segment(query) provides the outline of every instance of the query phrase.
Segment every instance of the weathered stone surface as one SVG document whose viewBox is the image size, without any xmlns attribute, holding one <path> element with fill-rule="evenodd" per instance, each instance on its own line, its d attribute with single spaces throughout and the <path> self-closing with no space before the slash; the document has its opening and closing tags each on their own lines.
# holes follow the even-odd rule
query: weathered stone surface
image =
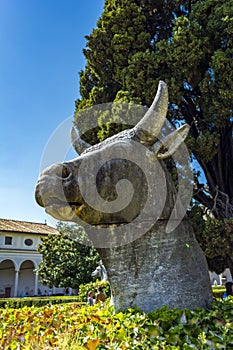
<svg viewBox="0 0 233 350">
<path fill-rule="evenodd" d="M 41 172 L 36 189 L 36 200 L 50 214 L 60 220 L 77 222 L 81 220 L 90 238 L 99 251 L 106 269 L 112 292 L 112 301 L 117 311 L 136 305 L 146 311 L 165 305 L 182 308 L 211 307 L 212 294 L 207 265 L 204 255 L 196 241 L 191 227 L 186 217 L 180 223 L 180 218 L 184 217 L 184 208 L 177 203 L 177 194 L 171 178 L 162 159 L 172 155 L 186 136 L 189 128 L 185 125 L 169 135 L 162 141 L 157 141 L 157 134 L 163 124 L 167 108 L 167 89 L 165 84 L 161 83 L 154 102 L 142 120 L 133 129 L 122 132 L 95 146 L 90 146 L 76 159 L 60 164 L 55 164 Z M 76 142 L 73 130 L 72 139 L 78 152 L 86 147 L 80 140 Z M 178 222 L 174 230 L 167 230 L 168 219 Z"/>
<path fill-rule="evenodd" d="M 135 241 L 123 246 L 109 249 L 98 249 L 102 257 L 103 262 L 108 272 L 108 278 L 110 282 L 112 294 L 112 303 L 117 311 L 136 305 L 143 310 L 148 311 L 167 305 L 170 307 L 187 308 L 193 309 L 197 307 L 207 308 L 211 307 L 212 295 L 209 279 L 207 273 L 207 266 L 205 258 L 195 238 L 187 220 L 184 220 L 174 231 L 166 235 L 164 233 L 167 222 L 162 221 L 158 221 L 154 227 L 147 233 Z"/>
</svg>

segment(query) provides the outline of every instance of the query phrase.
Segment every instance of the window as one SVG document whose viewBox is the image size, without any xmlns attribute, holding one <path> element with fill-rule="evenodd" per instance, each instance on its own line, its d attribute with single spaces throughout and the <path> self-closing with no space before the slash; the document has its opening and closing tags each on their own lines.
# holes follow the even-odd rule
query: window
<svg viewBox="0 0 233 350">
<path fill-rule="evenodd" d="M 6 236 L 5 239 L 5 245 L 12 245 L 12 237 Z"/>
<path fill-rule="evenodd" d="M 25 239 L 24 243 L 26 244 L 24 245 L 31 246 L 33 243 L 32 239 Z"/>
</svg>

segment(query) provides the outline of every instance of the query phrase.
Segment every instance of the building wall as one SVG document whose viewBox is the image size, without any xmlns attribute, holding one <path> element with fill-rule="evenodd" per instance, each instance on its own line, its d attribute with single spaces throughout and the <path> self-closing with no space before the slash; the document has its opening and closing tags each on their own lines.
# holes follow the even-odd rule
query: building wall
<svg viewBox="0 0 233 350">
<path fill-rule="evenodd" d="M 6 296 L 7 297 L 13 297 L 28 296 L 41 294 L 51 294 L 64 293 L 65 289 L 63 288 L 56 288 L 54 287 L 51 289 L 47 286 L 42 285 L 39 280 L 38 276 L 34 270 L 37 269 L 42 257 L 37 251 L 37 247 L 41 240 L 40 235 L 27 233 L 5 232 L 0 232 L 0 297 Z"/>
<path fill-rule="evenodd" d="M 4 249 L 13 250 L 18 249 L 16 250 L 36 251 L 38 245 L 41 241 L 40 235 L 33 234 L 29 234 L 25 233 L 26 234 L 10 232 L 6 232 L 2 233 L 1 231 L 0 236 L 0 246 L 1 250 Z M 12 244 L 6 244 L 5 240 L 7 236 L 12 238 Z M 27 245 L 27 240 L 31 240 L 32 241 L 32 245 Z"/>
</svg>

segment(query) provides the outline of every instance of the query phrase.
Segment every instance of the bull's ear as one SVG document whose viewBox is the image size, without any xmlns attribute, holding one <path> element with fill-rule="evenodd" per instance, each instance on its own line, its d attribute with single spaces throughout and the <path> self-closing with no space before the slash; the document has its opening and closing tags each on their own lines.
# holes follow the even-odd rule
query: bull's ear
<svg viewBox="0 0 233 350">
<path fill-rule="evenodd" d="M 178 129 L 173 132 L 165 137 L 160 141 L 157 142 L 154 146 L 155 154 L 158 159 L 164 159 L 170 157 L 177 149 L 187 136 L 190 129 L 189 125 L 185 124 Z"/>
<path fill-rule="evenodd" d="M 74 148 L 76 152 L 80 155 L 82 152 L 92 146 L 86 142 L 85 141 L 81 139 L 78 129 L 74 127 L 72 127 L 71 132 L 71 141 Z"/>
</svg>

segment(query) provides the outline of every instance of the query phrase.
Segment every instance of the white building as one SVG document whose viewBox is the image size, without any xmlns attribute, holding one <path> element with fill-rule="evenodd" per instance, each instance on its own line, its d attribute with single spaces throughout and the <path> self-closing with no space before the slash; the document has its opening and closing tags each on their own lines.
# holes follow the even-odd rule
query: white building
<svg viewBox="0 0 233 350">
<path fill-rule="evenodd" d="M 50 288 L 41 284 L 37 274 L 35 271 L 37 269 L 42 257 L 37 251 L 38 244 L 41 243 L 41 237 L 46 236 L 49 234 L 58 234 L 57 230 L 45 224 L 36 223 L 12 220 L 0 219 L 0 297 L 12 297 L 27 296 L 50 293 L 54 294 L 59 293 L 64 293 L 64 288 Z"/>
</svg>

